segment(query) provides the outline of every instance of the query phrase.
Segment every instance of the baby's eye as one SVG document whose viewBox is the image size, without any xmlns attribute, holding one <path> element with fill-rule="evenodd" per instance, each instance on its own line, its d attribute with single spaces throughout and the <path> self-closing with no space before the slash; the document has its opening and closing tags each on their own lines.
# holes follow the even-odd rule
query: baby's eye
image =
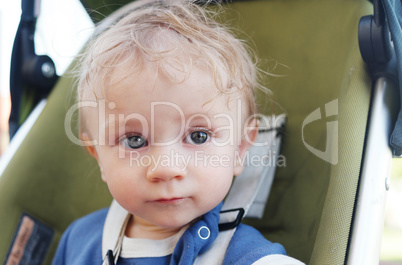
<svg viewBox="0 0 402 265">
<path fill-rule="evenodd" d="M 138 149 L 143 147 L 147 145 L 148 144 L 147 140 L 143 137 L 139 135 L 130 135 L 132 136 L 128 136 L 124 137 L 121 141 L 121 143 L 125 148 L 134 149 Z"/>
<path fill-rule="evenodd" d="M 210 138 L 210 134 L 209 136 L 208 132 L 197 130 L 199 131 L 194 131 L 187 135 L 186 138 L 186 142 L 189 143 L 197 145 L 200 145 L 206 143 Z"/>
</svg>

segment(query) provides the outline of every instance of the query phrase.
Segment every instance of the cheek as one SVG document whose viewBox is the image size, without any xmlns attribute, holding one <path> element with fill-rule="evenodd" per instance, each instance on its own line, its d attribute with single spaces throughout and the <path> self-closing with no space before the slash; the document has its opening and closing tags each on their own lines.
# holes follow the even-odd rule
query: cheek
<svg viewBox="0 0 402 265">
<path fill-rule="evenodd" d="M 233 179 L 233 171 L 232 167 L 223 167 L 219 170 L 217 170 L 217 177 L 216 175 L 217 180 L 217 184 L 220 185 L 221 189 L 225 192 L 227 193 L 231 186 Z"/>
<path fill-rule="evenodd" d="M 136 202 L 139 202 L 142 197 L 143 192 L 141 190 L 142 185 L 135 180 L 135 178 L 130 177 L 125 174 L 120 174 L 123 172 L 115 172 L 115 174 L 110 174 L 106 177 L 107 179 L 106 183 L 110 192 L 112 196 L 120 205 L 129 210 L 136 207 Z"/>
<path fill-rule="evenodd" d="M 99 163 L 103 166 L 102 173 L 102 177 L 106 183 L 113 197 L 118 196 L 127 196 L 127 194 L 131 194 L 132 197 L 139 192 L 135 192 L 144 185 L 138 184 L 139 178 L 135 176 L 140 176 L 143 174 L 140 168 L 133 166 L 129 166 L 127 159 L 111 159 L 105 163 Z"/>
<path fill-rule="evenodd" d="M 205 167 L 197 168 L 198 173 L 201 179 L 199 179 L 199 188 L 209 196 L 216 198 L 219 200 L 221 200 L 225 197 L 231 186 L 233 178 L 233 165 L 222 164 L 217 166 L 210 162 L 210 165 Z"/>
<path fill-rule="evenodd" d="M 126 191 L 132 189 L 130 188 L 136 185 L 134 184 L 132 179 L 126 177 L 126 175 L 120 170 L 114 170 L 114 172 L 110 172 L 108 169 L 106 172 L 104 172 L 105 177 L 107 185 L 108 185 L 109 189 L 113 195 L 118 191 L 120 193 L 125 193 Z"/>
</svg>

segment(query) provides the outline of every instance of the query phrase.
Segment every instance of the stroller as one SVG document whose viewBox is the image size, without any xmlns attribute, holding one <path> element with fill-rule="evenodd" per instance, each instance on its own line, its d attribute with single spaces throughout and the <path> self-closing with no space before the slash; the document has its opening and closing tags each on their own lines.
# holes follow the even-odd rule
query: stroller
<svg viewBox="0 0 402 265">
<path fill-rule="evenodd" d="M 243 222 L 252 225 L 272 241 L 283 243 L 288 254 L 308 264 L 319 265 L 332 265 L 345 264 L 356 265 L 378 264 L 385 205 L 386 187 L 392 156 L 402 155 L 397 122 L 392 139 L 393 149 L 389 141 L 399 110 L 399 90 L 401 75 L 401 51 L 391 45 L 386 24 L 401 22 L 401 4 L 396 0 L 392 9 L 391 1 L 343 0 L 258 0 L 252 1 L 234 1 L 223 5 L 224 11 L 221 19 L 248 34 L 256 46 L 258 55 L 264 60 L 262 68 L 273 74 L 267 85 L 273 92 L 273 100 L 258 96 L 259 104 L 267 115 L 286 113 L 287 119 L 282 135 L 281 154 L 285 159 L 285 163 L 277 167 L 271 188 L 268 200 L 262 218 L 245 218 Z M 35 86 L 32 82 L 19 85 L 22 89 L 16 99 L 20 110 L 24 93 L 36 103 L 51 90 L 46 102 L 34 110 L 25 123 L 31 124 L 28 130 L 19 130 L 12 141 L 18 141 L 11 159 L 0 173 L 0 260 L 8 264 L 13 248 L 26 227 L 33 229 L 38 239 L 27 239 L 33 244 L 29 252 L 34 256 L 20 264 L 50 264 L 62 233 L 72 221 L 88 213 L 110 205 L 112 199 L 101 179 L 95 161 L 87 155 L 81 147 L 71 142 L 66 135 L 64 124 L 66 114 L 73 101 L 70 93 L 75 81 L 67 74 L 59 78 L 52 76 L 38 93 L 27 93 L 27 88 Z M 91 15 L 95 22 L 131 1 L 127 0 L 81 1 L 88 10 L 98 10 Z M 388 44 L 377 44 L 367 36 L 374 36 L 376 31 Z M 15 128 L 22 124 L 21 117 L 17 114 Z M 396 12 L 396 22 L 388 16 L 392 10 Z M 398 38 L 392 35 L 396 47 Z"/>
</svg>

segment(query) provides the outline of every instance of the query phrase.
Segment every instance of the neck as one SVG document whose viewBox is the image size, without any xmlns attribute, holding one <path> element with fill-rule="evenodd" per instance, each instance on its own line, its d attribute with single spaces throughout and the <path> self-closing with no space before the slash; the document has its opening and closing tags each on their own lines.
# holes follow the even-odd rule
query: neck
<svg viewBox="0 0 402 265">
<path fill-rule="evenodd" d="M 164 239 L 174 235 L 180 231 L 182 227 L 168 228 L 160 227 L 155 225 L 151 223 L 146 220 L 139 217 L 131 216 L 126 228 L 125 235 L 131 238 L 141 238 L 157 240 Z"/>
</svg>

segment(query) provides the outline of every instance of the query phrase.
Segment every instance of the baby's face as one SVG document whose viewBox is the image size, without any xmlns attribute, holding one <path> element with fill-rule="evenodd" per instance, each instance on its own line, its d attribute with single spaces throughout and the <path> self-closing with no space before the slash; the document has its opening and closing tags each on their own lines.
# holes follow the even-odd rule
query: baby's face
<svg viewBox="0 0 402 265">
<path fill-rule="evenodd" d="M 107 102 L 96 111 L 88 112 L 86 116 L 89 132 L 98 143 L 94 148 L 94 152 L 101 168 L 102 178 L 107 184 L 112 195 L 118 203 L 135 216 L 159 227 L 172 228 L 179 228 L 209 211 L 222 201 L 230 188 L 233 176 L 240 173 L 242 169 L 241 163 L 236 163 L 248 148 L 250 144 L 244 136 L 242 123 L 244 113 L 247 109 L 240 97 L 224 95 L 218 96 L 218 91 L 209 72 L 194 68 L 186 81 L 180 83 L 160 77 L 155 77 L 155 73 L 149 70 L 130 76 L 112 87 L 107 88 L 106 93 Z"/>
</svg>

